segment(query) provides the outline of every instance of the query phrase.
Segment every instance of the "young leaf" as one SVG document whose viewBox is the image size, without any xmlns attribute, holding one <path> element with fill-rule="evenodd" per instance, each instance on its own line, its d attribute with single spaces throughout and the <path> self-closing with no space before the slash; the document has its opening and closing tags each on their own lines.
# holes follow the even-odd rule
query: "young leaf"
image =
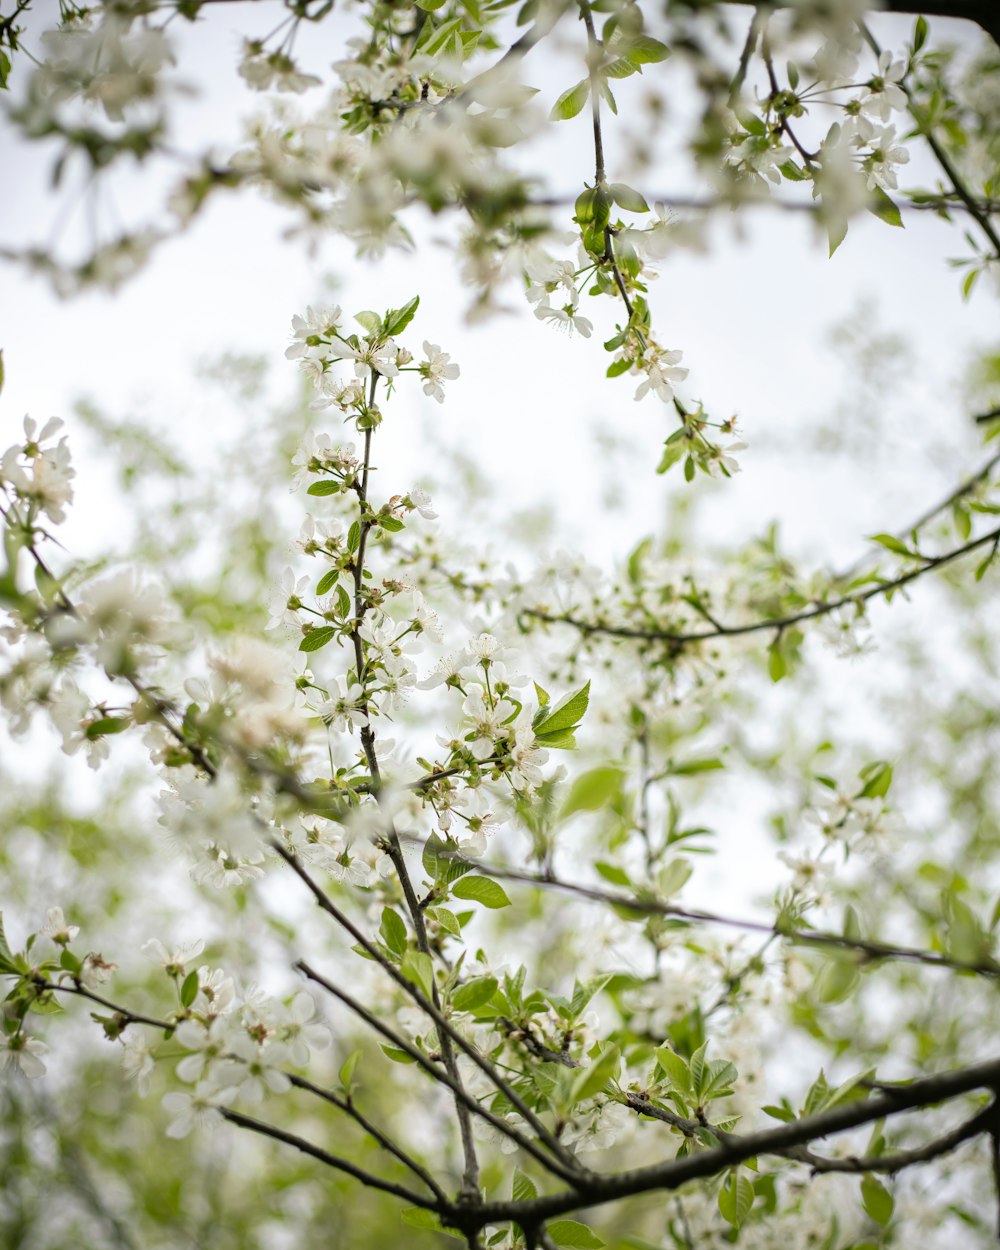
<svg viewBox="0 0 1000 1250">
<path fill-rule="evenodd" d="M 546 1230 L 549 1237 L 557 1246 L 568 1247 L 572 1250 L 601 1250 L 606 1245 L 605 1241 L 584 1224 L 568 1219 L 560 1219 L 549 1224 Z"/>
<path fill-rule="evenodd" d="M 492 998 L 498 987 L 498 981 L 492 977 L 478 977 L 467 982 L 456 990 L 451 999 L 452 1007 L 457 1011 L 472 1011 L 486 1003 Z"/>
<path fill-rule="evenodd" d="M 719 1210 L 725 1220 L 736 1229 L 741 1227 L 753 1205 L 755 1195 L 752 1182 L 739 1171 L 733 1170 L 720 1190 L 718 1200 Z"/>
<path fill-rule="evenodd" d="M 465 876 L 452 887 L 452 893 L 455 897 L 477 902 L 490 909 L 497 909 L 512 905 L 511 901 L 499 883 L 490 878 L 479 876 Z"/>
<path fill-rule="evenodd" d="M 521 1201 L 537 1197 L 537 1188 L 532 1179 L 519 1169 L 515 1167 L 512 1185 L 512 1200 Z"/>
<path fill-rule="evenodd" d="M 400 966 L 400 970 L 406 978 L 418 986 L 429 1000 L 433 995 L 434 977 L 433 964 L 430 956 L 420 951 L 410 950 L 405 955 Z"/>
<path fill-rule="evenodd" d="M 861 1180 L 861 1194 L 863 1207 L 866 1212 L 877 1224 L 884 1226 L 891 1220 L 894 1208 L 894 1200 L 892 1195 L 876 1177 L 867 1173 Z"/>
<path fill-rule="evenodd" d="M 384 322 L 386 335 L 390 337 L 397 335 L 407 328 L 414 316 L 421 300 L 418 294 L 400 309 L 388 311 Z"/>
<path fill-rule="evenodd" d="M 341 1067 L 339 1071 L 338 1078 L 341 1085 L 345 1090 L 350 1090 L 354 1073 L 361 1058 L 362 1051 L 356 1049 L 348 1058 Z"/>
<path fill-rule="evenodd" d="M 586 711 L 589 701 L 590 682 L 589 681 L 579 690 L 567 695 L 549 711 L 546 711 L 534 724 L 536 737 L 541 734 L 552 734 L 573 728 L 579 723 Z"/>
<path fill-rule="evenodd" d="M 336 628 L 332 626 L 324 626 L 312 630 L 302 639 L 298 649 L 302 652 L 314 652 L 326 645 L 336 634 Z"/>
<path fill-rule="evenodd" d="M 382 911 L 380 930 L 383 940 L 388 948 L 397 955 L 402 956 L 408 946 L 408 937 L 405 923 L 396 911 L 388 907 Z"/>
<path fill-rule="evenodd" d="M 572 1089 L 572 1100 L 575 1105 L 604 1091 L 608 1083 L 616 1079 L 620 1069 L 620 1052 L 617 1046 L 612 1045 L 607 1048 L 597 1061 L 576 1074 Z"/>
<path fill-rule="evenodd" d="M 575 813 L 582 811 L 593 811 L 608 805 L 615 796 L 620 794 L 625 774 L 622 769 L 615 767 L 599 767 L 585 772 L 576 778 L 562 807 L 559 814 L 560 819 L 565 819 Z"/>
<path fill-rule="evenodd" d="M 871 194 L 871 201 L 869 205 L 869 211 L 888 224 L 901 228 L 904 224 L 898 207 L 892 199 L 880 188 L 876 187 Z"/>
<path fill-rule="evenodd" d="M 609 190 L 615 203 L 627 211 L 642 213 L 650 211 L 648 204 L 645 199 L 640 193 L 624 183 L 614 183 L 610 185 Z"/>
<path fill-rule="evenodd" d="M 182 1005 L 186 1008 L 191 1006 L 197 996 L 199 987 L 199 978 L 197 970 L 192 970 L 185 978 L 182 984 L 180 992 L 180 998 Z"/>
<path fill-rule="evenodd" d="M 587 102 L 590 92 L 589 79 L 584 79 L 561 95 L 554 104 L 550 114 L 551 120 L 567 120 L 579 114 Z"/>
</svg>

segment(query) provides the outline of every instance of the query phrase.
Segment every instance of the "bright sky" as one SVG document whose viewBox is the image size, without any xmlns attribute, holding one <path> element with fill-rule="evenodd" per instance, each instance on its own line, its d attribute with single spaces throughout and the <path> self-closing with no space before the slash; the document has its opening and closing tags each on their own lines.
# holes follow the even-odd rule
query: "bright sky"
<svg viewBox="0 0 1000 1250">
<path fill-rule="evenodd" d="M 662 480 L 653 473 L 663 439 L 674 427 L 656 400 L 632 403 L 633 379 L 604 380 L 607 358 L 598 343 L 612 327 L 609 311 L 596 304 L 594 340 L 567 339 L 535 320 L 515 289 L 510 291 L 511 314 L 471 328 L 462 320 L 467 303 L 448 249 L 434 244 L 375 263 L 355 261 L 343 239 L 324 242 L 314 257 L 280 237 L 288 218 L 251 194 L 219 200 L 186 236 L 161 248 L 147 271 L 114 296 L 95 294 L 61 303 L 41 281 L 5 264 L 0 332 L 7 373 L 0 428 L 9 432 L 24 413 L 68 415 L 77 398 L 90 395 L 116 415 L 140 407 L 182 439 L 203 439 L 214 417 L 193 374 L 196 361 L 228 351 L 261 352 L 273 360 L 275 377 L 292 389 L 295 371 L 282 360 L 291 314 L 324 298 L 333 275 L 346 310 L 399 304 L 419 290 L 423 301 L 414 335 L 441 344 L 463 367 L 446 405 L 400 399 L 407 430 L 383 441 L 382 461 L 412 480 L 434 475 L 435 462 L 412 408 L 446 440 L 467 450 L 499 484 L 498 507 L 551 509 L 560 535 L 608 558 L 628 547 L 636 525 L 649 528 L 662 512 L 665 493 L 686 489 L 678 473 Z M 847 241 L 832 261 L 807 219 L 763 209 L 715 224 L 709 255 L 677 252 L 664 263 L 651 299 L 662 336 L 692 370 L 684 391 L 722 418 L 738 411 L 750 451 L 743 456 L 744 474 L 717 494 L 708 511 L 711 530 L 719 539 L 779 516 L 793 545 L 815 544 L 821 554 L 849 558 L 860 534 L 901 521 L 920 504 L 924 481 L 944 487 L 966 462 L 969 440 L 960 384 L 972 350 L 996 323 L 995 296 L 985 289 L 963 305 L 956 275 L 944 261 L 962 249 L 959 231 L 925 214 L 908 215 L 904 232 L 870 219 L 853 223 Z M 914 443 L 895 447 L 891 465 L 879 453 L 877 479 L 834 456 L 804 471 L 784 453 L 830 419 L 838 397 L 850 396 L 855 366 L 831 346 L 830 327 L 853 317 L 861 330 L 888 331 L 906 341 L 911 357 L 902 378 L 890 352 L 882 364 L 887 385 L 877 405 L 905 403 Z M 200 93 L 181 102 L 177 146 L 192 148 L 207 134 L 222 142 L 239 137 L 238 115 L 256 104 L 235 74 L 240 34 L 264 32 L 263 5 L 226 4 L 192 28 L 175 21 L 183 77 Z M 0 227 L 3 240 L 45 239 L 67 208 L 48 186 L 48 155 L 19 145 L 1 124 L 0 161 L 8 176 Z M 584 115 L 563 125 L 537 149 L 554 185 L 574 192 L 592 172 L 589 123 Z M 608 487 L 608 458 L 589 435 L 596 425 L 617 432 L 630 453 L 616 462 L 631 524 L 607 518 L 596 504 Z M 100 484 L 94 494 L 81 473 L 75 526 L 98 542 L 116 530 Z M 540 87 L 546 105 L 577 72 L 566 52 L 560 62 L 536 54 L 525 63 L 524 79 Z M 305 67 L 322 73 L 347 31 L 336 13 L 313 43 L 299 39 Z M 115 194 L 123 219 L 133 221 L 151 197 L 127 182 Z M 874 23 L 884 44 L 899 47 L 910 32 L 910 19 L 881 16 Z M 878 408 L 851 420 L 852 437 L 882 444 Z M 458 221 L 447 215 L 416 227 L 424 239 L 446 240 Z M 669 154 L 654 190 L 688 189 Z M 609 117 L 606 140 L 612 177 L 624 144 Z M 968 25 L 934 22 L 933 37 L 970 37 Z M 930 171 L 916 151 L 910 170 Z M 86 216 L 78 206 L 69 232 Z"/>
</svg>

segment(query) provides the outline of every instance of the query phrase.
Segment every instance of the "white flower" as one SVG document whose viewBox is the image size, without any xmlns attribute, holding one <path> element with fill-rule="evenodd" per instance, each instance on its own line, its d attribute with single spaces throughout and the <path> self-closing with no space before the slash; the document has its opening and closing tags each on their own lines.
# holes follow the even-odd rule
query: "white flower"
<svg viewBox="0 0 1000 1250">
<path fill-rule="evenodd" d="M 354 360 L 356 377 L 366 378 L 371 370 L 385 377 L 396 377 L 399 371 L 395 362 L 397 348 L 390 338 L 384 342 L 368 343 L 364 341 L 356 348 L 345 342 L 337 340 L 330 344 L 329 353 L 335 357 Z"/>
<path fill-rule="evenodd" d="M 888 121 L 893 110 L 902 111 L 907 108 L 907 97 L 900 84 L 906 72 L 906 64 L 902 61 L 893 62 L 891 52 L 883 51 L 880 55 L 876 74 L 867 83 L 864 94 L 861 98 L 861 108 L 866 112 L 879 117 L 882 122 Z"/>
<path fill-rule="evenodd" d="M 221 969 L 212 970 L 207 966 L 203 966 L 198 969 L 199 979 L 199 992 L 194 1004 L 194 1010 L 200 1014 L 210 1017 L 219 1017 L 227 1014 L 232 1010 L 235 1000 L 235 986 L 233 980 Z"/>
<path fill-rule="evenodd" d="M 104 960 L 100 953 L 92 952 L 85 955 L 79 974 L 79 979 L 85 987 L 92 989 L 108 981 L 112 973 L 117 969 L 117 965 Z"/>
<path fill-rule="evenodd" d="M 610 1147 L 630 1128 L 637 1117 L 627 1106 L 616 1101 L 607 1101 L 602 1106 L 596 1107 L 588 1114 L 577 1118 L 567 1128 L 561 1138 L 564 1144 L 572 1147 L 577 1154 Z"/>
<path fill-rule="evenodd" d="M 427 492 L 420 489 L 414 489 L 408 492 L 407 498 L 411 507 L 419 513 L 424 519 L 436 519 L 438 515 L 432 507 L 432 498 Z"/>
<path fill-rule="evenodd" d="M 206 1126 L 216 1122 L 218 1108 L 231 1102 L 236 1094 L 232 1089 L 218 1089 L 207 1082 L 201 1082 L 191 1094 L 179 1091 L 173 1091 L 163 1096 L 162 1105 L 174 1117 L 165 1133 L 172 1138 L 183 1138 L 189 1135 L 193 1128 Z"/>
<path fill-rule="evenodd" d="M 158 940 L 154 938 L 144 943 L 141 949 L 153 953 L 159 961 L 168 976 L 181 979 L 186 975 L 185 968 L 186 963 L 201 953 L 204 947 L 204 941 L 199 939 L 170 951 Z"/>
<path fill-rule="evenodd" d="M 736 441 L 724 447 L 714 444 L 705 454 L 705 462 L 710 476 L 717 477 L 727 475 L 731 476 L 741 471 L 740 466 L 734 457 L 733 453 L 746 450 L 748 445 L 742 441 Z"/>
<path fill-rule="evenodd" d="M 122 1039 L 123 1047 L 123 1068 L 127 1079 L 135 1080 L 140 1095 L 144 1096 L 148 1093 L 151 1073 L 154 1067 L 154 1058 L 150 1050 L 145 1035 L 133 1029 Z"/>
<path fill-rule="evenodd" d="M 0 1037 L 0 1073 L 20 1072 L 29 1079 L 35 1079 L 43 1075 L 47 1069 L 39 1057 L 48 1051 L 44 1043 L 27 1035 L 21 1029 L 13 1034 Z"/>
<path fill-rule="evenodd" d="M 535 315 L 538 319 L 550 321 L 558 328 L 571 335 L 574 330 L 585 338 L 590 338 L 593 328 L 593 323 L 588 319 L 576 313 L 576 304 L 568 304 L 562 307 L 551 307 L 546 300 L 535 308 Z"/>
<path fill-rule="evenodd" d="M 441 404 L 444 400 L 444 392 L 441 382 L 457 379 L 461 371 L 457 364 L 449 363 L 450 355 L 441 351 L 440 347 L 424 340 L 423 349 L 428 359 L 418 365 L 420 375 L 425 379 L 423 389 L 425 394 L 434 398 Z"/>
<path fill-rule="evenodd" d="M 326 1025 L 313 1019 L 316 1013 L 315 1002 L 308 993 L 301 992 L 293 998 L 288 1010 L 287 1018 L 281 1030 L 282 1041 L 287 1045 L 291 1062 L 299 1066 L 305 1066 L 309 1061 L 311 1050 L 323 1050 L 331 1044 L 331 1033 Z"/>
<path fill-rule="evenodd" d="M 462 709 L 467 727 L 477 735 L 469 747 L 478 760 L 486 759 L 495 752 L 495 740 L 502 735 L 504 722 L 513 716 L 515 710 L 514 706 L 504 699 L 496 700 L 491 707 L 486 690 L 481 686 L 473 685 L 463 704 Z"/>
<path fill-rule="evenodd" d="M 27 415 L 23 422 L 25 440 L 23 444 L 10 447 L 0 459 L 0 483 L 7 482 L 14 490 L 20 499 L 44 513 L 56 524 L 65 520 L 65 506 L 74 499 L 71 479 L 75 476 L 67 440 L 64 435 L 56 446 L 43 447 L 63 425 L 61 419 L 52 417 L 38 433 L 36 422 Z"/>
<path fill-rule="evenodd" d="M 368 718 L 360 705 L 365 699 L 365 690 L 357 681 L 348 686 L 345 677 L 338 677 L 339 692 L 320 703 L 315 710 L 329 727 L 336 730 L 343 728 L 352 731 L 356 726 L 365 727 L 369 724 Z"/>
<path fill-rule="evenodd" d="M 293 342 L 286 350 L 285 354 L 287 359 L 297 359 L 303 356 L 309 348 L 319 346 L 317 340 L 324 339 L 328 340 L 338 334 L 342 315 L 341 306 L 331 306 L 317 309 L 307 306 L 305 316 L 294 315 L 292 319 Z"/>
<path fill-rule="evenodd" d="M 634 397 L 636 401 L 641 399 L 652 390 L 663 402 L 670 402 L 674 395 L 672 383 L 679 382 L 687 377 L 688 369 L 677 367 L 684 354 L 677 350 L 665 350 L 650 343 L 642 357 L 636 361 L 632 368 L 631 372 L 643 372 L 646 376 L 637 389 Z"/>
<path fill-rule="evenodd" d="M 174 1034 L 174 1039 L 192 1053 L 188 1054 L 179 1061 L 176 1068 L 176 1076 L 182 1081 L 192 1083 L 199 1081 L 206 1076 L 209 1065 L 228 1051 L 228 1043 L 220 1033 L 191 1019 L 186 1019 L 179 1024 Z"/>
<path fill-rule="evenodd" d="M 227 1056 L 221 1060 L 213 1076 L 220 1089 L 231 1091 L 245 1102 L 260 1103 L 268 1092 L 283 1093 L 290 1087 L 289 1077 L 277 1065 L 287 1062 L 289 1057 L 288 1048 L 281 1042 L 268 1042 L 260 1046 L 247 1034 L 235 1036 L 230 1043 Z"/>
<path fill-rule="evenodd" d="M 210 885 L 216 888 L 226 888 L 235 886 L 263 877 L 263 871 L 258 865 L 264 861 L 262 852 L 251 858 L 239 859 L 228 853 L 224 848 L 214 847 L 206 847 L 200 859 L 191 867 L 191 877 L 196 882 Z"/>
<path fill-rule="evenodd" d="M 293 569 L 289 568 L 283 572 L 280 580 L 270 596 L 268 607 L 271 615 L 265 628 L 270 631 L 283 626 L 298 626 L 298 611 L 302 606 L 302 596 L 306 593 L 310 580 L 307 575 L 296 579 Z"/>
<path fill-rule="evenodd" d="M 509 776 L 516 788 L 530 790 L 540 785 L 543 779 L 540 766 L 548 760 L 548 753 L 546 749 L 537 747 L 533 727 L 526 722 L 515 729 L 514 741 L 511 747 L 511 758 L 514 766 Z"/>
<path fill-rule="evenodd" d="M 261 43 L 254 40 L 245 40 L 243 58 L 239 67 L 239 74 L 253 89 L 263 91 L 272 89 L 300 94 L 309 88 L 321 84 L 321 78 L 299 71 L 293 60 L 280 50 L 267 54 Z"/>
<path fill-rule="evenodd" d="M 479 662 L 488 665 L 502 654 L 504 648 L 493 635 L 486 632 L 482 632 L 468 643 L 468 654 Z"/>
<path fill-rule="evenodd" d="M 470 663 L 472 658 L 464 651 L 441 658 L 429 675 L 417 683 L 417 688 L 423 690 L 433 689 L 443 684 L 460 685 L 463 671 Z"/>
<path fill-rule="evenodd" d="M 61 907 L 56 906 L 49 909 L 46 914 L 46 924 L 38 931 L 59 945 L 66 945 L 72 941 L 79 932 L 79 926 L 67 924 Z"/>
<path fill-rule="evenodd" d="M 878 187 L 887 190 L 896 189 L 898 185 L 895 167 L 909 162 L 909 153 L 904 147 L 895 145 L 895 127 L 879 127 L 870 140 L 872 151 L 862 164 L 867 176 L 867 187 L 870 192 Z"/>
</svg>

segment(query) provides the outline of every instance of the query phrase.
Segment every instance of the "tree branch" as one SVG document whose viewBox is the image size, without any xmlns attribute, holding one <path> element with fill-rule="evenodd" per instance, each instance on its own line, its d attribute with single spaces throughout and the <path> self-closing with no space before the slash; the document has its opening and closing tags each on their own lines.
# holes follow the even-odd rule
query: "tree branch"
<svg viewBox="0 0 1000 1250">
<path fill-rule="evenodd" d="M 396 1183 L 385 1180 L 359 1167 L 348 1160 L 330 1153 L 295 1135 L 264 1122 L 227 1108 L 219 1107 L 219 1112 L 226 1120 L 251 1131 L 292 1146 L 328 1166 L 349 1175 L 366 1186 L 392 1195 L 410 1204 L 439 1213 L 445 1208 L 440 1202 L 427 1200 L 424 1196 Z"/>
<path fill-rule="evenodd" d="M 781 617 L 768 618 L 740 625 L 719 625 L 707 630 L 687 632 L 614 625 L 580 620 L 569 613 L 555 614 L 532 608 L 521 608 L 519 615 L 548 623 L 569 625 L 586 635 L 600 635 L 644 641 L 661 641 L 680 647 L 719 638 L 741 636 L 768 630 L 780 631 L 796 624 L 821 617 L 842 608 L 859 604 L 891 593 L 933 570 L 944 566 L 990 543 L 1000 544 L 1000 527 L 937 557 L 921 557 L 922 565 L 899 576 L 862 591 Z"/>
</svg>

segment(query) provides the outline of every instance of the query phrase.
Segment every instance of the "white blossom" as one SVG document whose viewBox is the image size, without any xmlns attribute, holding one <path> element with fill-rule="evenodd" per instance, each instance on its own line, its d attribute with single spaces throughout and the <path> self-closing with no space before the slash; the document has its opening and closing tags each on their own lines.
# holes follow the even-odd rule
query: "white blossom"
<svg viewBox="0 0 1000 1250">
<path fill-rule="evenodd" d="M 444 400 L 444 390 L 441 382 L 454 380 L 459 377 L 460 371 L 458 364 L 449 363 L 450 355 L 441 351 L 438 345 L 424 341 L 423 348 L 427 360 L 420 363 L 418 367 L 420 374 L 424 379 L 423 389 L 425 394 L 435 399 L 441 404 Z"/>
<path fill-rule="evenodd" d="M 46 1069 L 40 1057 L 48 1051 L 44 1043 L 19 1030 L 12 1034 L 0 1035 L 0 1074 L 11 1074 L 19 1072 L 29 1079 L 35 1079 L 43 1075 Z"/>
</svg>

